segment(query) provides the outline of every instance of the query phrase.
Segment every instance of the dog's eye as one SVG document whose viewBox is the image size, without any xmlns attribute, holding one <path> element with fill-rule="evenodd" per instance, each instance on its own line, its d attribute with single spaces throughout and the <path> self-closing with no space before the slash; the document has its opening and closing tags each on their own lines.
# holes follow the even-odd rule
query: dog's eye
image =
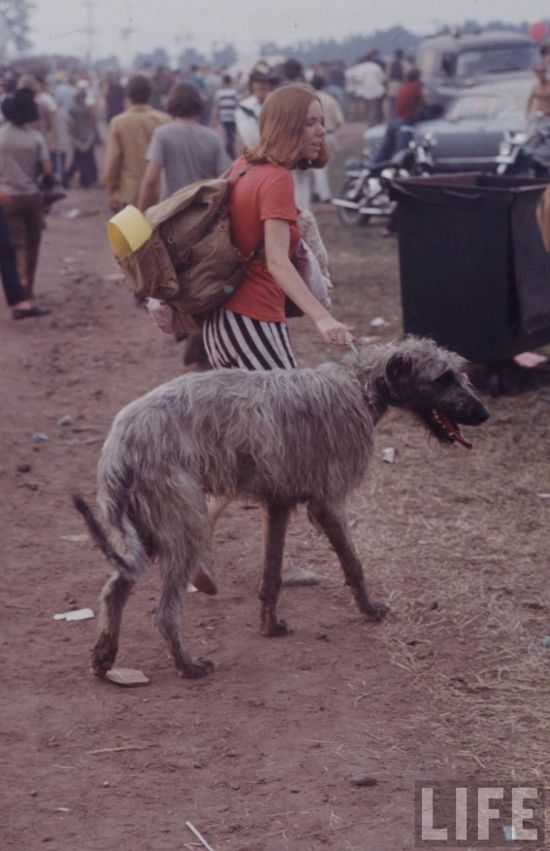
<svg viewBox="0 0 550 851">
<path fill-rule="evenodd" d="M 451 370 L 446 370 L 436 379 L 436 383 L 441 387 L 448 387 L 455 383 L 455 373 Z"/>
</svg>

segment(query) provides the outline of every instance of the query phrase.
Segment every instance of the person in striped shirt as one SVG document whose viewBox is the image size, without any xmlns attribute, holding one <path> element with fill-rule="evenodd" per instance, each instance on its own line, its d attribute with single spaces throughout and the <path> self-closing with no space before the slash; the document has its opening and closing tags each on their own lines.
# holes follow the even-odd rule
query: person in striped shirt
<svg viewBox="0 0 550 851">
<path fill-rule="evenodd" d="M 235 156 L 235 146 L 236 124 L 235 114 L 239 99 L 237 92 L 232 85 L 232 76 L 225 74 L 222 79 L 222 87 L 215 93 L 214 100 L 214 105 L 213 124 L 217 119 L 224 129 L 226 151 L 232 160 Z"/>
</svg>

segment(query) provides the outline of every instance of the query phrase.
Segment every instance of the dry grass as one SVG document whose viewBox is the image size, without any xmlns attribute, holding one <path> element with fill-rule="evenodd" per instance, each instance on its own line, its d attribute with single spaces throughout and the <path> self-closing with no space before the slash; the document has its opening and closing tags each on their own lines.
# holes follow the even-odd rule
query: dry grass
<svg viewBox="0 0 550 851">
<path fill-rule="evenodd" d="M 522 396 L 485 400 L 492 414 L 489 423 L 473 434 L 474 451 L 443 450 L 397 413 L 389 414 L 377 431 L 377 456 L 368 480 L 356 496 L 350 513 L 361 555 L 377 591 L 390 601 L 392 616 L 376 638 L 385 644 L 391 664 L 412 673 L 416 687 L 429 695 L 434 709 L 428 724 L 450 774 L 465 770 L 475 775 L 549 781 L 550 751 L 550 650 L 543 647 L 543 639 L 550 631 L 548 573 L 550 500 L 538 495 L 550 492 L 550 466 L 548 462 L 548 422 L 550 390 L 542 390 Z M 381 238 L 379 225 L 345 230 L 329 211 L 319 216 L 330 251 L 335 283 L 335 312 L 355 326 L 357 336 L 379 333 L 385 341 L 402 333 L 396 243 Z M 380 461 L 383 446 L 397 448 L 397 463 L 389 466 Z M 389 324 L 381 331 L 373 332 L 369 320 L 382 315 Z M 297 340 L 301 358 L 316 359 L 303 340 Z M 343 151 L 335 165 L 336 185 L 342 172 Z"/>
</svg>

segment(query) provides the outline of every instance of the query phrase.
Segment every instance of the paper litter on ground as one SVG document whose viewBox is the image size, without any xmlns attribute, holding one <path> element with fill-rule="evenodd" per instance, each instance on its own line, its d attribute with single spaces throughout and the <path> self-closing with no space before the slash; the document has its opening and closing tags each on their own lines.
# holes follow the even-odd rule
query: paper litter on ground
<svg viewBox="0 0 550 851">
<path fill-rule="evenodd" d="M 89 608 L 85 608 L 83 609 L 73 610 L 63 613 L 58 613 L 53 616 L 53 620 L 77 621 L 89 619 L 95 617 L 93 610 Z"/>
</svg>

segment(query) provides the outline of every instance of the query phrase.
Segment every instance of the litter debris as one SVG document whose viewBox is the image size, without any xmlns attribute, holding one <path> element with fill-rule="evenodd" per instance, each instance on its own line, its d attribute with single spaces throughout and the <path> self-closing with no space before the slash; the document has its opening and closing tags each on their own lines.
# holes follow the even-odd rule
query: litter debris
<svg viewBox="0 0 550 851">
<path fill-rule="evenodd" d="M 505 841 L 515 841 L 517 837 L 516 838 L 516 833 L 515 828 L 512 824 L 511 826 L 503 826 L 503 832 Z"/>
<path fill-rule="evenodd" d="M 550 499 L 550 493 L 546 492 L 542 492 L 544 493 L 538 493 L 537 496 L 542 499 Z"/>
<path fill-rule="evenodd" d="M 83 608 L 85 609 L 72 610 L 68 612 L 55 614 L 53 617 L 54 620 L 76 621 L 90 619 L 95 617 L 93 610 L 89 608 Z"/>
<path fill-rule="evenodd" d="M 364 777 L 357 779 L 351 781 L 351 785 L 358 787 L 372 787 L 377 785 L 378 781 L 374 778 L 370 776 L 364 776 Z"/>
<path fill-rule="evenodd" d="M 108 281 L 117 282 L 121 282 L 125 280 L 124 275 L 119 272 L 115 272 L 104 276 L 103 280 Z"/>
<path fill-rule="evenodd" d="M 368 344 L 372 343 L 377 342 L 381 339 L 379 335 L 373 335 L 369 336 L 363 336 L 359 338 L 359 343 L 364 344 Z"/>
<path fill-rule="evenodd" d="M 85 534 L 78 534 L 76 535 L 67 535 L 61 536 L 61 539 L 64 540 L 76 543 L 81 543 L 86 541 L 90 538 Z"/>
<path fill-rule="evenodd" d="M 395 463 L 397 454 L 395 448 L 391 447 L 387 447 L 382 450 L 382 459 L 384 462 L 392 464 Z"/>
<path fill-rule="evenodd" d="M 71 425 L 73 421 L 71 417 L 68 415 L 64 415 L 57 421 L 57 425 L 62 426 L 66 426 Z"/>
<path fill-rule="evenodd" d="M 547 358 L 543 355 L 531 352 L 524 352 L 514 356 L 514 361 L 520 366 L 527 368 L 533 368 L 547 361 Z"/>
<path fill-rule="evenodd" d="M 126 687 L 133 687 L 150 684 L 150 680 L 140 671 L 135 669 L 115 668 L 108 671 L 106 675 L 107 679 L 116 684 Z"/>
<path fill-rule="evenodd" d="M 207 850 L 208 851 L 214 851 L 213 847 L 212 847 L 202 835 L 194 826 L 191 822 L 187 821 L 185 823 L 187 827 L 195 836 Z"/>
<path fill-rule="evenodd" d="M 72 219 L 93 217 L 99 215 L 100 210 L 81 210 L 77 208 L 74 208 L 64 213 L 65 218 Z"/>
<path fill-rule="evenodd" d="M 370 325 L 371 327 L 380 328 L 387 326 L 389 324 L 383 317 L 379 316 L 374 318 L 374 319 L 370 321 Z"/>
<path fill-rule="evenodd" d="M 33 434 L 32 439 L 36 442 L 44 442 L 48 440 L 48 436 L 44 433 L 40 432 L 36 432 L 38 433 Z"/>
<path fill-rule="evenodd" d="M 545 636 L 542 640 L 542 644 L 545 649 L 549 649 L 550 651 L 550 636 Z"/>
<path fill-rule="evenodd" d="M 89 751 L 86 753 L 89 755 L 98 755 L 106 753 L 112 753 L 128 751 L 143 750 L 147 749 L 151 747 L 156 747 L 157 745 L 148 744 L 146 745 L 131 745 L 121 746 L 109 748 L 105 748 Z"/>
<path fill-rule="evenodd" d="M 65 807 L 56 807 L 55 809 L 54 807 L 54 812 L 67 813 L 71 812 L 70 811 L 69 808 Z"/>
</svg>

